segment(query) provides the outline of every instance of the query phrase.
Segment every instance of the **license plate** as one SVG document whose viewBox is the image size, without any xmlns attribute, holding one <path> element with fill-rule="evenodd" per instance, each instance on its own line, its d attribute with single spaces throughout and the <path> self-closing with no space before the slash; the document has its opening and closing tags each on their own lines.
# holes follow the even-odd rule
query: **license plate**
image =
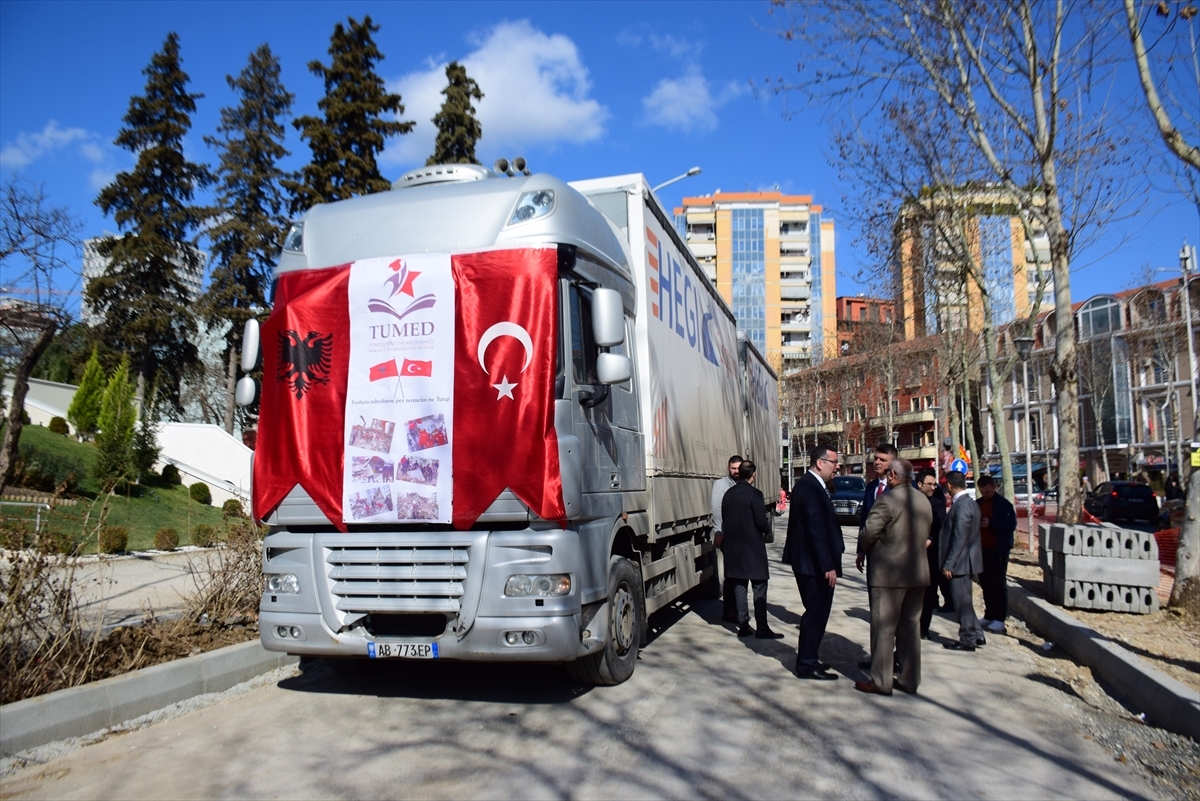
<svg viewBox="0 0 1200 801">
<path fill-rule="evenodd" d="M 1135 498 L 1131 498 L 1126 500 L 1129 501 L 1127 502 L 1140 504 L 1144 502 L 1144 499 Z"/>
<path fill-rule="evenodd" d="M 368 647 L 368 658 L 379 658 L 438 659 L 439 653 L 437 643 L 377 643 L 369 642 Z"/>
</svg>

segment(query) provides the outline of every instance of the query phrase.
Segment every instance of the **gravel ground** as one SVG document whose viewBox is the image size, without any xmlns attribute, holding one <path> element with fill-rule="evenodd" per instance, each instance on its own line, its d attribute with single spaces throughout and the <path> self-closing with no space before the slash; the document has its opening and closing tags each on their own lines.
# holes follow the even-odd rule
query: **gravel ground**
<svg viewBox="0 0 1200 801">
<path fill-rule="evenodd" d="M 1072 713 L 1085 737 L 1103 745 L 1115 761 L 1130 764 L 1167 797 L 1200 801 L 1200 745 L 1188 738 L 1146 724 L 1140 712 L 1127 708 L 1111 685 L 1096 676 L 1090 668 L 1077 665 L 1067 653 L 1028 628 L 1023 619 L 1009 617 L 1006 635 L 1033 655 L 1036 673 L 1028 678 L 1058 689 L 1075 702 L 1063 707 Z M 1194 688 L 1200 688 L 1200 624 L 1167 609 L 1150 616 L 1070 609 L 1065 611 L 1134 652 L 1149 663 Z M 1014 549 L 1008 575 L 1030 589 L 1041 591 L 1041 572 L 1034 555 Z M 982 594 L 975 586 L 976 608 L 982 610 Z M 988 642 L 1004 641 L 993 637 Z"/>
</svg>

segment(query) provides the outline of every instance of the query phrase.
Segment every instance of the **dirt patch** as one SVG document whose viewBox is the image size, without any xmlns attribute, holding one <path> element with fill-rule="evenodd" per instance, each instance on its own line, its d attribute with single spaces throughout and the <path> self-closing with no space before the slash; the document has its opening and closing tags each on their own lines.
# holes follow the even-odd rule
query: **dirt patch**
<svg viewBox="0 0 1200 801">
<path fill-rule="evenodd" d="M 258 637 L 257 621 L 248 618 L 231 625 L 198 624 L 191 621 L 182 620 L 116 629 L 102 641 L 93 680 L 119 675 L 150 666 L 244 642 Z"/>
<path fill-rule="evenodd" d="M 1074 609 L 1062 610 L 1142 658 L 1146 663 L 1182 682 L 1193 689 L 1200 691 L 1200 616 L 1180 609 L 1167 608 L 1148 615 Z M 1008 576 L 1039 597 L 1046 598 L 1036 554 L 1017 548 L 1011 552 Z"/>
</svg>

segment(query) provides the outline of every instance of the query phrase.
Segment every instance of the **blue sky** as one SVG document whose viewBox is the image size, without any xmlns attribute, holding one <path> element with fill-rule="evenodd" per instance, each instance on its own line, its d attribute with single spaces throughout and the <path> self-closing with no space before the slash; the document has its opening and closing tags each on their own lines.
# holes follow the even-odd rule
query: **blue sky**
<svg viewBox="0 0 1200 801">
<path fill-rule="evenodd" d="M 143 91 L 143 69 L 170 31 L 178 32 L 192 91 L 203 93 L 187 145 L 191 159 L 216 161 L 201 137 L 214 131 L 220 107 L 235 102 L 224 78 L 241 70 L 251 49 L 267 41 L 281 61 L 285 86 L 296 95 L 294 114 L 314 114 L 323 87 L 305 68 L 310 59 L 324 60 L 334 23 L 368 13 L 382 27 L 375 40 L 386 57 L 378 71 L 404 98 L 407 119 L 417 120 L 417 133 L 391 142 L 381 161 L 389 178 L 422 163 L 432 148 L 432 123 L 448 59 L 463 60 L 488 97 L 480 104 L 482 161 L 524 154 L 532 168 L 570 180 L 639 171 L 658 183 L 698 165 L 704 172 L 663 190 L 662 199 L 671 206 L 685 195 L 775 188 L 813 196 L 838 223 L 838 294 L 887 291 L 856 280 L 864 264 L 830 157 L 829 123 L 800 99 L 756 92 L 751 84 L 794 74 L 801 52 L 776 36 L 767 3 L 352 3 L 0 2 L 0 175 L 18 174 L 44 186 L 53 203 L 67 206 L 84 220 L 87 237 L 117 228 L 93 204 L 100 187 L 134 163 L 132 155 L 111 145 L 132 95 Z M 1075 299 L 1129 287 L 1148 268 L 1177 267 L 1181 241 L 1200 242 L 1200 219 L 1195 208 L 1160 179 L 1132 219 L 1117 223 L 1081 258 L 1072 282 Z M 289 139 L 292 167 L 301 165 L 308 150 L 292 129 Z"/>
</svg>

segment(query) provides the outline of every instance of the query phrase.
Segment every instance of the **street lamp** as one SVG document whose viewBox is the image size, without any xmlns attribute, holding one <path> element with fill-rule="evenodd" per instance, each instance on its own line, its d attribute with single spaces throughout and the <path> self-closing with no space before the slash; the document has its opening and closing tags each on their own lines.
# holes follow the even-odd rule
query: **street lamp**
<svg viewBox="0 0 1200 801">
<path fill-rule="evenodd" d="M 937 450 L 938 435 L 941 433 L 938 426 L 938 417 L 942 409 L 940 406 L 935 405 L 928 408 L 933 413 L 934 423 L 934 444 L 935 452 L 933 462 L 934 462 L 935 478 L 939 483 L 941 479 L 940 472 L 940 455 Z"/>
<path fill-rule="evenodd" d="M 1013 341 L 1023 365 L 1023 383 L 1025 430 L 1026 486 L 1026 512 L 1029 535 L 1030 550 L 1032 550 L 1033 536 L 1032 507 L 1033 484 L 1032 477 L 1032 454 L 1031 427 L 1029 401 L 1029 385 L 1028 362 L 1035 342 L 1034 338 L 1028 336 L 1014 337 Z"/>
<path fill-rule="evenodd" d="M 1198 412 L 1198 403 L 1196 381 L 1197 371 L 1192 320 L 1190 308 L 1190 274 L 1195 267 L 1196 251 L 1195 247 L 1187 245 L 1186 238 L 1179 254 L 1180 260 L 1180 267 L 1183 283 L 1183 306 L 1185 317 L 1189 355 L 1190 383 L 1190 393 L 1193 412 L 1193 438 L 1195 438 L 1197 426 L 1200 421 L 1200 412 Z M 1182 464 L 1178 467 L 1182 472 Z"/>
<path fill-rule="evenodd" d="M 670 179 L 652 188 L 652 192 L 656 192 L 669 185 L 687 178 L 701 173 L 701 167 L 695 166 L 690 169 L 685 173 Z"/>
</svg>

